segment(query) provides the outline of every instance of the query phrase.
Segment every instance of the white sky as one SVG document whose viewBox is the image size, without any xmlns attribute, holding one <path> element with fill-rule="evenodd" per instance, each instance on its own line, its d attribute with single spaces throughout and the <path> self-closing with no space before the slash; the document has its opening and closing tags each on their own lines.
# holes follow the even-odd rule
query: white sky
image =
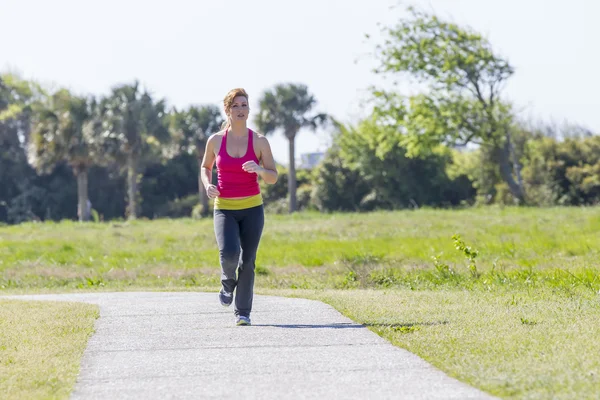
<svg viewBox="0 0 600 400">
<path fill-rule="evenodd" d="M 166 97 L 169 103 L 181 108 L 191 104 L 221 104 L 224 94 L 233 87 L 244 87 L 250 93 L 250 106 L 256 108 L 261 91 L 283 82 L 305 83 L 319 101 L 318 109 L 348 123 L 362 115 L 361 101 L 366 99 L 368 85 L 382 83 L 370 70 L 376 64 L 368 57 L 375 43 L 365 40 L 365 32 L 377 36 L 377 23 L 392 24 L 403 9 L 389 10 L 390 5 L 414 4 L 429 8 L 462 24 L 468 24 L 488 37 L 496 49 L 517 68 L 504 93 L 522 109 L 525 116 L 580 123 L 600 134 L 600 112 L 597 97 L 600 92 L 600 24 L 591 24 L 600 14 L 600 3 L 594 0 L 419 0 L 409 2 L 382 0 L 304 0 L 298 1 L 274 0 L 145 0 L 0 0 L 0 72 L 19 72 L 23 77 L 67 87 L 78 93 L 105 94 L 114 85 L 137 79 L 158 96 Z M 297 154 L 326 149 L 328 141 L 326 133 L 301 132 L 297 138 Z M 275 136 L 270 139 L 277 161 L 287 162 L 287 146 L 284 137 Z"/>
</svg>

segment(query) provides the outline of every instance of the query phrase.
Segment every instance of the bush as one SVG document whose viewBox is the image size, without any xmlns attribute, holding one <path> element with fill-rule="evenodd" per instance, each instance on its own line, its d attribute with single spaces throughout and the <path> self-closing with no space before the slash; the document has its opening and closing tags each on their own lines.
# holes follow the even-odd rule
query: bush
<svg viewBox="0 0 600 400">
<path fill-rule="evenodd" d="M 361 200 L 368 194 L 370 189 L 368 185 L 360 175 L 360 171 L 352 170 L 345 166 L 337 148 L 334 147 L 328 151 L 324 160 L 316 174 L 316 184 L 311 191 L 311 204 L 321 211 L 358 211 Z"/>
<path fill-rule="evenodd" d="M 297 210 L 299 211 L 311 208 L 311 201 L 312 185 L 308 184 L 304 184 L 297 189 Z"/>
<path fill-rule="evenodd" d="M 180 199 L 176 199 L 165 204 L 158 209 L 154 216 L 156 218 L 181 218 L 190 216 L 197 205 L 201 207 L 199 204 L 199 199 L 197 194 L 193 194 L 184 197 Z"/>
<path fill-rule="evenodd" d="M 282 198 L 275 201 L 273 201 L 269 203 L 265 203 L 265 213 L 276 214 L 285 214 L 289 213 L 289 202 L 287 198 Z"/>
</svg>

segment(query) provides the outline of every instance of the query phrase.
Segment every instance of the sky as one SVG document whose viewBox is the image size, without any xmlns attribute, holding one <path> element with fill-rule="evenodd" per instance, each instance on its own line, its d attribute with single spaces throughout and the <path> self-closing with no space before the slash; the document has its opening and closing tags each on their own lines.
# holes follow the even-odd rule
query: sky
<svg viewBox="0 0 600 400">
<path fill-rule="evenodd" d="M 78 94 L 107 94 L 112 86 L 137 80 L 157 97 L 164 97 L 170 105 L 181 108 L 191 105 L 215 104 L 221 106 L 223 98 L 231 88 L 242 87 L 249 93 L 251 112 L 258 109 L 258 100 L 263 92 L 280 83 L 303 83 L 317 99 L 316 111 L 329 113 L 342 122 L 355 123 L 369 112 L 363 103 L 369 98 L 369 87 L 388 84 L 371 71 L 377 64 L 371 53 L 381 40 L 379 24 L 390 26 L 402 16 L 407 5 L 415 5 L 483 33 L 498 53 L 507 58 L 517 71 L 505 87 L 504 96 L 515 104 L 522 117 L 537 120 L 578 123 L 600 134 L 600 77 L 599 24 L 591 23 L 600 13 L 600 2 L 592 0 L 406 0 L 309 0 L 295 1 L 273 0 L 117 0 L 0 0 L 0 72 L 17 72 L 24 78 L 37 80 L 51 87 L 66 87 Z M 296 140 L 296 154 L 326 150 L 331 138 L 327 131 L 301 131 Z M 279 134 L 269 138 L 277 162 L 288 163 L 287 141 Z"/>
</svg>

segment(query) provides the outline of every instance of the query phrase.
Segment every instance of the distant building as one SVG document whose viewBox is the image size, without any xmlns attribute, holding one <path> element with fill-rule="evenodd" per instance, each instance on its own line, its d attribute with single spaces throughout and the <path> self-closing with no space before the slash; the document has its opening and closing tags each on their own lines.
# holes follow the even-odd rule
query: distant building
<svg viewBox="0 0 600 400">
<path fill-rule="evenodd" d="M 325 152 L 315 152 L 311 153 L 305 153 L 301 154 L 301 160 L 300 165 L 296 168 L 301 169 L 312 169 L 316 167 L 323 159 L 325 155 Z"/>
</svg>

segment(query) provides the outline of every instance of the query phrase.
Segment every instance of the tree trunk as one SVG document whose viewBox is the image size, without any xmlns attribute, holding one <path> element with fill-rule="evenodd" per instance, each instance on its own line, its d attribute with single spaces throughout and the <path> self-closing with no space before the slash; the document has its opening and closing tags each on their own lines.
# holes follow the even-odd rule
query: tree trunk
<svg viewBox="0 0 600 400">
<path fill-rule="evenodd" d="M 128 177 L 128 206 L 126 214 L 128 219 L 133 220 L 137 218 L 137 165 L 138 161 L 137 156 L 132 153 L 127 155 Z"/>
<path fill-rule="evenodd" d="M 88 207 L 88 179 L 87 168 L 84 166 L 78 166 L 73 169 L 77 179 L 78 206 L 78 211 L 77 213 L 79 221 L 81 222 L 90 220 L 90 215 L 91 207 Z"/>
<path fill-rule="evenodd" d="M 502 147 L 497 149 L 497 157 L 499 165 L 501 177 L 508 185 L 512 195 L 518 200 L 520 206 L 525 203 L 525 197 L 522 185 L 516 182 L 513 176 L 513 169 L 511 166 L 511 153 L 510 149 L 511 145 L 510 140 L 507 139 Z"/>
<path fill-rule="evenodd" d="M 510 130 L 507 129 L 506 134 L 506 138 L 508 145 L 508 147 L 510 154 L 514 171 L 517 179 L 517 184 L 520 189 L 521 193 L 523 193 L 523 199 L 524 197 L 524 188 L 521 171 L 521 167 L 511 139 Z"/>
<path fill-rule="evenodd" d="M 521 173 L 511 140 L 510 129 L 507 125 L 502 126 L 505 133 L 505 140 L 502 147 L 496 147 L 496 158 L 499 164 L 500 172 L 502 178 L 508 185 L 512 195 L 518 201 L 519 205 L 525 204 L 525 196 Z M 491 131 L 490 138 L 498 129 L 498 124 L 493 114 L 491 105 L 490 107 L 481 97 L 479 99 L 487 113 L 491 126 Z M 513 171 L 517 177 L 516 183 L 513 176 Z"/>
<path fill-rule="evenodd" d="M 204 147 L 201 151 L 199 148 L 197 151 L 198 169 L 199 167 L 198 174 L 198 186 L 200 203 L 202 206 L 201 216 L 206 218 L 209 214 L 209 199 L 203 184 L 202 181 L 202 162 L 204 155 Z"/>
<path fill-rule="evenodd" d="M 295 135 L 287 135 L 289 144 L 289 163 L 288 182 L 289 204 L 289 212 L 291 213 L 295 212 L 297 207 L 296 194 L 296 180 L 295 157 Z"/>
</svg>

